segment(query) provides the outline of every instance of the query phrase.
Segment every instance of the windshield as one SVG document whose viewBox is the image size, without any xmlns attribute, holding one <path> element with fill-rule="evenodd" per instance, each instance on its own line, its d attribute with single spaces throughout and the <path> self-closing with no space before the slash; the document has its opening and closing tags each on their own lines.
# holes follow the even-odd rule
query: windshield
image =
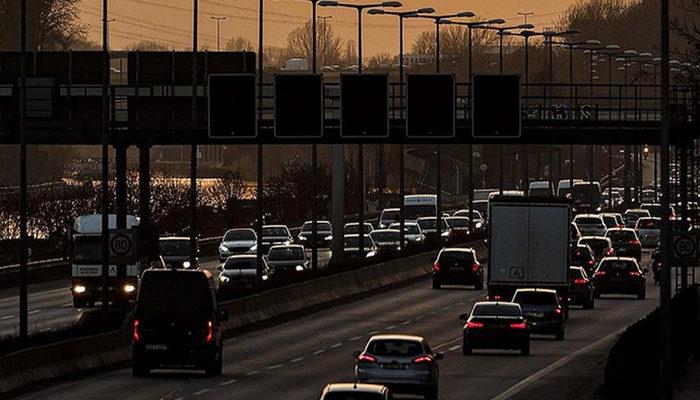
<svg viewBox="0 0 700 400">
<path fill-rule="evenodd" d="M 465 228 L 469 227 L 469 219 L 467 218 L 462 217 L 458 218 L 448 218 L 446 219 L 447 223 L 450 227 L 457 228 Z"/>
<path fill-rule="evenodd" d="M 660 229 L 661 225 L 660 222 L 662 221 L 655 219 L 639 219 L 637 223 L 637 228 L 640 229 Z"/>
<path fill-rule="evenodd" d="M 283 227 L 268 227 L 262 229 L 263 236 L 270 237 L 285 237 L 289 236 L 289 233 L 287 229 Z"/>
<path fill-rule="evenodd" d="M 608 227 L 612 227 L 617 226 L 617 219 L 613 216 L 603 216 L 604 224 Z"/>
<path fill-rule="evenodd" d="M 344 244 L 345 248 L 359 248 L 359 236 L 355 236 L 357 237 L 345 237 L 344 240 Z M 364 246 L 365 249 L 371 248 L 373 244 L 371 239 L 370 236 L 363 236 Z"/>
<path fill-rule="evenodd" d="M 318 222 L 317 225 L 317 231 L 322 232 L 329 232 L 331 231 L 331 227 L 330 223 L 326 222 Z M 311 232 L 312 230 L 312 223 L 308 222 L 307 222 L 302 225 L 301 231 L 306 232 Z"/>
<path fill-rule="evenodd" d="M 637 271 L 638 269 L 634 262 L 630 261 L 614 261 L 608 260 L 601 263 L 598 270 L 603 271 L 611 271 L 615 270 L 624 271 Z"/>
<path fill-rule="evenodd" d="M 598 226 L 603 225 L 603 224 L 599 218 L 589 217 L 583 217 L 581 218 L 577 218 L 575 219 L 575 223 L 579 225 L 587 225 Z"/>
<path fill-rule="evenodd" d="M 384 210 L 381 216 L 382 221 L 383 220 L 389 220 L 394 221 L 399 219 L 399 211 L 394 211 Z"/>
<path fill-rule="evenodd" d="M 190 255 L 190 240 L 160 240 L 159 243 L 160 254 L 163 256 L 171 256 Z"/>
<path fill-rule="evenodd" d="M 418 225 L 412 224 L 404 224 L 404 232 L 410 234 L 419 234 L 420 232 Z M 392 223 L 390 227 L 390 229 L 400 229 L 400 224 L 398 223 Z"/>
<path fill-rule="evenodd" d="M 595 202 L 600 202 L 601 196 L 600 186 L 593 184 L 575 184 L 572 193 L 572 197 L 576 200 L 587 200 Z"/>
<path fill-rule="evenodd" d="M 344 233 L 347 234 L 355 234 L 359 233 L 359 224 L 349 224 L 344 227 Z M 364 233 L 368 233 L 372 231 L 372 226 L 365 223 L 364 228 Z"/>
<path fill-rule="evenodd" d="M 101 237 L 82 237 L 75 237 L 72 262 L 78 264 L 100 264 L 102 261 Z"/>
<path fill-rule="evenodd" d="M 551 196 L 552 194 L 551 190 L 548 188 L 531 188 L 529 191 L 529 195 L 532 196 Z"/>
<path fill-rule="evenodd" d="M 224 268 L 226 270 L 257 270 L 257 264 L 255 258 L 242 260 L 230 259 L 225 263 Z"/>
<path fill-rule="evenodd" d="M 304 259 L 304 254 L 303 250 L 299 247 L 281 247 L 277 248 L 272 248 L 269 253 L 268 258 L 270 260 L 300 260 Z"/>
<path fill-rule="evenodd" d="M 376 242 L 397 242 L 400 240 L 400 236 L 399 232 L 374 232 L 370 234 L 371 239 L 375 241 Z"/>
<path fill-rule="evenodd" d="M 556 294 L 548 292 L 518 292 L 514 297 L 513 302 L 521 304 L 542 305 L 554 305 L 558 303 L 557 299 Z"/>
<path fill-rule="evenodd" d="M 432 216 L 436 215 L 436 205 L 411 205 L 409 206 L 404 206 L 404 210 L 405 218 L 409 220 L 415 220 L 421 217 Z"/>
<path fill-rule="evenodd" d="M 583 240 L 579 243 L 587 245 L 597 254 L 600 254 L 602 251 L 608 247 L 608 242 L 604 240 L 600 239 L 592 239 L 588 240 Z"/>
<path fill-rule="evenodd" d="M 472 313 L 473 316 L 504 316 L 517 317 L 522 316 L 522 312 L 519 306 L 515 305 L 501 304 L 476 304 Z"/>
<path fill-rule="evenodd" d="M 475 262 L 473 253 L 466 251 L 443 251 L 440 255 L 439 262 L 449 264 L 467 264 L 471 266 Z"/>
<path fill-rule="evenodd" d="M 179 322 L 190 325 L 195 322 L 209 319 L 214 308 L 212 292 L 206 287 L 192 287 L 190 283 L 173 282 L 162 286 L 145 288 L 139 291 L 138 306 L 139 313 L 145 322 Z"/>
<path fill-rule="evenodd" d="M 420 342 L 410 340 L 373 340 L 368 346 L 367 353 L 377 356 L 400 357 L 414 357 L 423 354 L 424 352 L 423 348 Z"/>
<path fill-rule="evenodd" d="M 434 230 L 437 228 L 436 219 L 434 218 L 430 218 L 426 219 L 421 219 L 417 221 L 418 224 L 422 230 L 430 229 Z M 441 219 L 441 231 L 444 231 L 448 228 L 444 219 Z"/>
<path fill-rule="evenodd" d="M 228 241 L 241 241 L 256 240 L 256 236 L 254 231 L 245 229 L 247 230 L 238 230 L 228 231 L 225 235 L 223 240 L 227 242 Z"/>
</svg>

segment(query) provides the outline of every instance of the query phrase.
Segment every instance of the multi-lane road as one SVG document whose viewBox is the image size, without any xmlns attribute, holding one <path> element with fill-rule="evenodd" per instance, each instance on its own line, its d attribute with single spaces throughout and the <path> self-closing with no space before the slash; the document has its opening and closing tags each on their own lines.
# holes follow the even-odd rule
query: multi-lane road
<svg viewBox="0 0 700 400">
<path fill-rule="evenodd" d="M 352 381 L 354 364 L 352 353 L 361 349 L 366 339 L 373 334 L 386 332 L 419 334 L 426 337 L 433 348 L 445 353 L 445 359 L 441 361 L 440 399 L 465 399 L 518 398 L 518 393 L 537 386 L 538 381 L 557 366 L 572 367 L 600 349 L 600 345 L 609 344 L 616 333 L 652 310 L 658 302 L 658 289 L 648 282 L 646 301 L 631 297 L 606 297 L 597 301 L 595 310 L 573 309 L 568 323 L 566 341 L 556 341 L 547 337 L 534 337 L 532 344 L 532 356 L 525 357 L 512 353 L 485 351 L 467 357 L 461 354 L 461 323 L 458 319 L 459 314 L 468 312 L 473 303 L 484 298 L 486 292 L 456 287 L 436 291 L 431 289 L 430 281 L 426 279 L 417 283 L 312 314 L 286 323 L 232 338 L 225 343 L 223 375 L 209 379 L 197 374 L 170 371 L 145 378 L 132 378 L 130 369 L 121 369 L 57 385 L 42 391 L 26 395 L 21 399 L 74 399 L 78 398 L 125 399 L 249 399 L 257 398 L 315 399 L 325 382 Z M 553 393 L 564 393 L 553 384 L 545 387 L 550 399 Z M 570 391 L 575 380 L 559 379 Z M 644 255 L 643 265 L 648 266 L 650 256 Z"/>
</svg>

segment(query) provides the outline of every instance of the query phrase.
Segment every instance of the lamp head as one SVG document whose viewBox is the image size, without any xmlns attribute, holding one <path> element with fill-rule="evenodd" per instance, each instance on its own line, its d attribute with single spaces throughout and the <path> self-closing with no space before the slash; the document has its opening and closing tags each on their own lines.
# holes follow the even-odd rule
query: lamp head
<svg viewBox="0 0 700 400">
<path fill-rule="evenodd" d="M 394 8 L 401 7 L 403 4 L 401 2 L 397 1 L 384 1 L 386 2 L 382 2 L 381 5 L 383 7 L 389 7 Z"/>
</svg>

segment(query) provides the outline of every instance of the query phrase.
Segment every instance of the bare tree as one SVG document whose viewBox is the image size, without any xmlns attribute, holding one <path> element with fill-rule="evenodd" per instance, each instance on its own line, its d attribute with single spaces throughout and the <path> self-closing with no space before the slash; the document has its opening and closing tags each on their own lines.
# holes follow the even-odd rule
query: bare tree
<svg viewBox="0 0 700 400">
<path fill-rule="evenodd" d="M 254 49 L 252 42 L 249 39 L 239 36 L 229 39 L 226 45 L 226 51 L 253 51 Z"/>
<path fill-rule="evenodd" d="M 77 14 L 80 0 L 27 0 L 27 29 L 28 47 L 33 50 L 67 50 L 85 39 L 87 31 L 87 25 L 80 23 Z M 0 0 L 0 45 L 0 49 L 18 49 L 20 44 L 20 2 L 15 0 Z"/>
<path fill-rule="evenodd" d="M 326 23 L 319 23 L 317 26 L 317 54 L 319 65 L 334 65 L 339 63 L 341 58 L 342 41 L 334 32 L 332 26 Z M 301 26 L 296 28 L 288 35 L 287 42 L 287 58 L 302 58 L 307 60 L 311 65 L 312 51 L 312 27 L 310 21 Z"/>
<path fill-rule="evenodd" d="M 148 40 L 144 40 L 130 45 L 128 48 L 129 51 L 167 51 L 172 50 L 168 46 L 162 43 L 156 41 Z"/>
</svg>

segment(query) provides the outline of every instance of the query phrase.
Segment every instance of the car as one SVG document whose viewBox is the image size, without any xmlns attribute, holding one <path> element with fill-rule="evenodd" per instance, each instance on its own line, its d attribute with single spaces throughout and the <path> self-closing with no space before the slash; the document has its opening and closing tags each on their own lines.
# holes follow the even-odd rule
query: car
<svg viewBox="0 0 700 400">
<path fill-rule="evenodd" d="M 573 184 L 584 181 L 581 179 L 563 179 L 559 181 L 557 188 L 557 196 L 562 198 L 569 197 L 572 190 Z"/>
<path fill-rule="evenodd" d="M 488 217 L 488 209 L 489 201 L 487 200 L 476 200 L 472 202 L 473 211 L 474 210 L 478 211 L 486 220 Z M 504 194 L 506 193 L 504 190 Z"/>
<path fill-rule="evenodd" d="M 218 248 L 219 262 L 223 262 L 227 260 L 229 256 L 238 254 L 255 253 L 257 250 L 257 234 L 253 229 L 245 228 L 229 229 L 224 235 Z"/>
<path fill-rule="evenodd" d="M 185 269 L 190 268 L 191 242 L 189 237 L 159 237 L 159 254 L 162 258 L 164 262 L 172 268 L 181 269 L 179 268 Z M 195 247 L 196 260 L 198 261 L 199 249 Z M 192 269 L 195 269 L 199 266 L 195 265 Z"/>
<path fill-rule="evenodd" d="M 612 190 L 612 210 L 622 206 L 624 203 L 624 199 L 621 193 L 616 190 Z M 610 208 L 611 201 L 610 197 L 610 193 L 607 189 L 603 193 L 603 198 L 602 196 L 604 206 Z"/>
<path fill-rule="evenodd" d="M 504 302 L 476 302 L 469 315 L 463 314 L 459 318 L 466 321 L 463 327 L 463 338 L 462 351 L 463 355 L 471 355 L 474 349 L 495 349 L 518 350 L 524 355 L 530 355 L 530 330 L 524 317 L 520 306 L 516 303 Z"/>
<path fill-rule="evenodd" d="M 651 257 L 651 264 L 653 276 L 654 284 L 659 286 L 661 277 L 661 253 L 658 248 L 652 252 Z"/>
<path fill-rule="evenodd" d="M 453 284 L 466 285 L 474 285 L 475 289 L 479 290 L 483 289 L 484 283 L 484 271 L 483 266 L 479 263 L 477 255 L 475 250 L 471 248 L 444 248 L 439 253 L 433 264 L 433 289 L 440 289 L 442 285 L 449 285 Z"/>
<path fill-rule="evenodd" d="M 638 219 L 635 228 L 638 237 L 643 247 L 655 247 L 660 238 L 661 224 L 661 219 L 656 217 L 643 217 Z"/>
<path fill-rule="evenodd" d="M 635 258 L 627 257 L 605 257 L 599 264 L 593 276 L 595 288 L 594 294 L 597 299 L 603 294 L 628 294 L 637 295 L 638 299 L 646 299 L 646 269 L 642 270 Z"/>
<path fill-rule="evenodd" d="M 230 257 L 218 268 L 219 272 L 219 277 L 218 292 L 223 295 L 240 294 L 256 290 L 265 282 L 269 280 L 270 272 L 265 258 L 262 258 L 262 264 L 260 269 L 258 269 L 257 256 L 246 254 L 244 255 L 235 255 Z"/>
<path fill-rule="evenodd" d="M 393 398 L 388 388 L 382 385 L 355 383 L 334 383 L 325 385 L 318 400 L 391 400 Z"/>
<path fill-rule="evenodd" d="M 584 268 L 579 266 L 573 266 L 569 268 L 569 296 L 571 305 L 577 305 L 581 306 L 585 309 L 593 309 L 595 305 L 594 289 L 594 285 Z"/>
<path fill-rule="evenodd" d="M 475 209 L 471 211 L 472 213 L 473 228 L 474 232 L 484 232 L 487 228 L 487 222 L 484 218 L 482 213 Z M 463 209 L 457 211 L 453 213 L 452 217 L 469 217 L 469 210 Z"/>
<path fill-rule="evenodd" d="M 578 227 L 573 221 L 570 225 L 570 242 L 572 246 L 575 246 L 578 241 L 581 237 L 581 233 Z"/>
<path fill-rule="evenodd" d="M 375 257 L 377 254 L 377 249 L 370 235 L 369 234 L 363 235 L 363 245 L 360 249 L 359 234 L 346 234 L 344 237 L 344 258 L 352 260 L 364 260 L 368 258 Z"/>
<path fill-rule="evenodd" d="M 227 311 L 219 308 L 210 273 L 202 270 L 164 270 L 150 269 L 143 272 L 141 278 L 131 326 L 132 340 L 132 374 L 137 377 L 149 375 L 152 369 L 182 367 L 205 371 L 206 376 L 216 376 L 222 372 L 223 348 L 221 323 L 228 319 Z"/>
<path fill-rule="evenodd" d="M 425 240 L 425 236 L 417 222 L 406 221 L 404 224 L 404 237 L 407 243 L 407 247 L 419 247 L 423 245 Z M 390 229 L 400 230 L 400 222 L 395 222 L 390 225 Z"/>
<path fill-rule="evenodd" d="M 377 256 L 386 257 L 396 256 L 401 250 L 400 230 L 396 229 L 378 229 L 369 233 L 369 235 L 376 248 Z"/>
<path fill-rule="evenodd" d="M 611 240 L 616 256 L 628 256 L 636 258 L 639 261 L 641 261 L 642 251 L 642 245 L 634 229 L 627 228 L 612 228 L 607 230 L 605 236 Z"/>
<path fill-rule="evenodd" d="M 638 208 L 649 211 L 650 216 L 660 218 L 661 216 L 661 204 L 655 203 L 644 203 Z M 669 217 L 672 219 L 676 217 L 676 212 L 674 206 L 670 204 L 669 209 Z"/>
<path fill-rule="evenodd" d="M 615 253 L 614 248 L 610 239 L 606 237 L 602 236 L 583 236 L 578 242 L 579 245 L 586 245 L 590 247 L 593 252 L 596 261 L 600 261 L 603 257 L 613 256 Z"/>
<path fill-rule="evenodd" d="M 272 246 L 267 256 L 267 261 L 272 279 L 278 281 L 301 278 L 310 272 L 311 266 L 306 254 L 305 248 L 301 245 L 295 244 L 290 245 L 280 245 Z"/>
<path fill-rule="evenodd" d="M 571 250 L 570 261 L 570 266 L 576 266 L 583 267 L 586 271 L 588 275 L 592 275 L 595 270 L 596 266 L 596 261 L 595 256 L 591 248 L 586 244 L 578 244 Z"/>
<path fill-rule="evenodd" d="M 586 212 L 591 213 L 596 213 L 601 211 L 602 194 L 599 182 L 575 182 L 571 194 L 573 202 L 573 212 L 582 213 Z"/>
<path fill-rule="evenodd" d="M 355 222 L 350 222 L 352 223 L 346 223 L 343 228 L 343 231 L 344 235 L 351 234 L 359 234 L 359 223 Z M 364 222 L 364 234 L 368 234 L 374 229 L 371 223 Z"/>
<path fill-rule="evenodd" d="M 531 333 L 542 334 L 552 334 L 558 340 L 563 340 L 565 336 L 565 312 L 560 302 L 556 290 L 539 288 L 521 288 L 516 290 L 511 302 L 519 304 L 525 317 Z"/>
<path fill-rule="evenodd" d="M 624 222 L 626 227 L 631 228 L 635 228 L 637 220 L 642 217 L 649 217 L 651 216 L 648 210 L 634 209 L 629 209 L 624 212 L 623 217 Z"/>
<path fill-rule="evenodd" d="M 468 217 L 462 217 L 459 216 L 455 217 L 446 217 L 445 220 L 447 224 L 449 233 L 448 236 L 447 241 L 452 244 L 465 243 L 469 239 L 470 235 L 470 221 Z"/>
<path fill-rule="evenodd" d="M 620 227 L 624 227 L 624 222 L 622 219 L 622 215 L 618 213 L 602 213 L 598 214 L 603 218 L 603 221 L 607 229 Z"/>
<path fill-rule="evenodd" d="M 292 243 L 293 239 L 288 227 L 285 225 L 264 225 L 262 228 L 262 250 L 263 254 L 267 254 L 271 246 L 278 245 L 288 245 Z"/>
<path fill-rule="evenodd" d="M 642 203 L 654 203 L 657 197 L 656 195 L 656 191 L 652 189 L 644 189 L 641 195 L 641 199 Z M 643 205 L 642 208 L 644 208 Z"/>
<path fill-rule="evenodd" d="M 429 400 L 437 400 L 439 388 L 439 368 L 438 361 L 444 357 L 442 353 L 433 352 L 426 340 L 421 336 L 398 334 L 376 335 L 371 337 L 362 351 L 355 354 L 356 358 L 355 375 L 356 380 L 360 383 L 380 384 L 389 387 L 393 393 L 402 393 L 418 395 L 422 395 Z"/>
<path fill-rule="evenodd" d="M 579 214 L 574 218 L 574 222 L 577 226 L 582 236 L 603 236 L 607 228 L 602 217 L 597 214 Z"/>
<path fill-rule="evenodd" d="M 433 244 L 440 243 L 445 243 L 449 236 L 449 229 L 446 222 L 445 218 L 440 218 L 440 237 L 437 236 L 437 221 L 436 217 L 432 216 L 433 217 L 422 217 L 417 219 L 416 221 L 421 228 L 421 232 L 425 235 L 426 241 Z"/>
<path fill-rule="evenodd" d="M 380 229 L 384 229 L 388 228 L 395 222 L 400 221 L 400 208 L 385 208 L 380 215 L 379 226 Z"/>
<path fill-rule="evenodd" d="M 554 196 L 554 188 L 553 184 L 548 181 L 534 181 L 530 183 L 528 189 L 528 196 Z"/>
<path fill-rule="evenodd" d="M 331 245 L 333 236 L 331 223 L 329 221 L 319 220 L 316 225 L 317 231 L 316 243 L 318 248 L 329 248 Z M 302 226 L 299 234 L 297 238 L 297 244 L 301 244 L 306 248 L 311 248 L 313 244 L 312 241 L 312 233 L 313 226 L 312 221 L 306 221 Z"/>
</svg>

